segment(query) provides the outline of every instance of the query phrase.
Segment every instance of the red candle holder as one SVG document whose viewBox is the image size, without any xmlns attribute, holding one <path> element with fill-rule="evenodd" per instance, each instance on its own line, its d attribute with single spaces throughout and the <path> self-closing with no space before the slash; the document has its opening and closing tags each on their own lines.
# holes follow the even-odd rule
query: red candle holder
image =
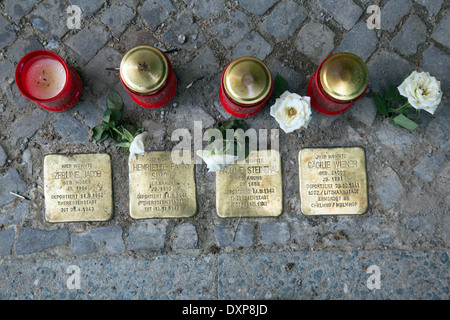
<svg viewBox="0 0 450 320">
<path fill-rule="evenodd" d="M 273 89 L 273 80 L 270 71 L 264 63 L 257 58 L 249 57 L 243 57 L 235 60 L 228 64 L 222 74 L 219 95 L 220 100 L 222 105 L 226 111 L 234 116 L 241 118 L 246 118 L 254 115 L 261 111 L 270 97 Z"/>
<path fill-rule="evenodd" d="M 82 84 L 80 77 L 76 71 L 68 65 L 60 56 L 53 52 L 46 50 L 36 50 L 25 55 L 19 62 L 15 71 L 15 82 L 20 92 L 28 99 L 36 103 L 43 108 L 50 111 L 61 111 L 69 109 L 81 98 Z"/>
<path fill-rule="evenodd" d="M 355 55 L 350 53 L 339 53 L 330 56 L 325 59 L 311 78 L 307 87 L 307 94 L 311 99 L 311 105 L 318 111 L 324 114 L 331 115 L 336 115 L 344 112 L 350 108 L 352 104 L 361 98 L 367 90 L 368 84 L 368 71 L 363 61 Z"/>
<path fill-rule="evenodd" d="M 177 87 L 177 81 L 170 60 L 163 52 L 156 48 L 148 46 L 140 46 L 132 49 L 123 57 L 120 68 L 120 79 L 123 85 L 135 102 L 141 106 L 147 108 L 159 108 L 169 103 L 175 95 Z"/>
</svg>

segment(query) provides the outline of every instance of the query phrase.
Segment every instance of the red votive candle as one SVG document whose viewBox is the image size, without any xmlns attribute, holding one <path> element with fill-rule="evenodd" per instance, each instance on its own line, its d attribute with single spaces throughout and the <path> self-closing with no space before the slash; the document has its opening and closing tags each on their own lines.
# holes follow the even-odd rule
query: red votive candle
<svg viewBox="0 0 450 320">
<path fill-rule="evenodd" d="M 70 108 L 80 99 L 82 88 L 82 84 L 79 75 L 69 66 L 65 62 L 60 56 L 53 52 L 46 50 L 36 50 L 25 55 L 19 62 L 15 71 L 15 82 L 20 92 L 28 99 L 35 102 L 43 108 L 52 111 L 62 111 Z"/>
<path fill-rule="evenodd" d="M 363 61 L 358 56 L 345 52 L 331 55 L 324 60 L 310 80 L 307 87 L 307 94 L 311 99 L 311 105 L 319 112 L 329 115 L 337 115 L 349 109 L 351 105 L 362 97 L 367 89 L 369 76 L 367 68 Z"/>
<path fill-rule="evenodd" d="M 273 81 L 271 73 L 267 66 L 263 62 L 256 58 L 252 57 L 241 57 L 229 63 L 222 73 L 219 96 L 222 105 L 227 112 L 237 117 L 244 118 L 252 116 L 261 111 L 271 94 L 273 87 Z"/>
<path fill-rule="evenodd" d="M 175 75 L 170 61 L 164 53 L 158 49 L 150 46 L 138 46 L 127 52 L 122 59 L 120 67 L 120 79 L 125 88 L 136 103 L 146 108 L 156 108 L 161 107 L 169 103 L 176 93 L 177 83 Z"/>
</svg>

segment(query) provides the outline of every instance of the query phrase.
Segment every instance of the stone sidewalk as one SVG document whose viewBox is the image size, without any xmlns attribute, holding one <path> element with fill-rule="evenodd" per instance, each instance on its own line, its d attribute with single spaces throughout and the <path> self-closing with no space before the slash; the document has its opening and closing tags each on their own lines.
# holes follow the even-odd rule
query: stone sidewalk
<svg viewBox="0 0 450 320">
<path fill-rule="evenodd" d="M 0 299 L 449 299 L 450 197 L 448 193 L 450 163 L 449 110 L 450 4 L 442 0 L 381 0 L 381 29 L 370 30 L 365 23 L 370 15 L 365 10 L 378 1 L 360 0 L 237 0 L 122 0 L 65 0 L 21 1 L 6 0 L 0 3 L 0 224 Z M 193 130 L 195 119 L 206 128 L 233 117 L 224 111 L 218 98 L 220 78 L 223 69 L 233 59 L 247 54 L 265 61 L 274 76 L 278 73 L 289 81 L 290 91 L 306 96 L 306 85 L 322 60 L 333 52 L 354 52 L 366 62 L 370 73 L 369 88 L 365 96 L 346 112 L 337 116 L 325 116 L 314 111 L 310 127 L 289 134 L 279 131 L 283 173 L 283 213 L 277 218 L 223 219 L 217 216 L 215 205 L 215 174 L 207 172 L 205 164 L 195 166 L 198 212 L 194 218 L 133 220 L 128 214 L 128 175 L 127 156 L 109 141 L 98 143 L 91 138 L 92 128 L 100 124 L 107 94 L 115 88 L 124 100 L 124 118 L 129 122 L 142 125 L 149 133 L 147 150 L 170 150 L 178 143 L 171 140 L 171 133 L 178 128 Z M 112 157 L 115 216 L 106 222 L 50 224 L 44 220 L 43 159 L 48 153 L 106 153 Z M 298 175 L 298 152 L 302 147 L 361 146 L 366 150 L 370 209 L 365 215 L 309 217 L 301 214 Z M 49 49 L 61 55 L 83 78 L 83 94 L 78 104 L 66 112 L 56 113 L 46 111 L 23 97 L 14 82 L 14 68 L 23 55 L 35 49 Z M 169 55 L 178 80 L 178 89 L 172 103 L 159 109 L 145 109 L 133 102 L 123 87 L 116 71 L 107 69 L 118 67 L 125 51 L 140 44 L 153 45 L 164 50 L 179 49 Z M 413 70 L 427 70 L 440 81 L 445 95 L 435 114 L 421 113 L 418 128 L 412 131 L 397 127 L 377 112 L 372 97 L 383 92 L 388 84 L 398 85 Z M 273 129 L 279 126 L 269 113 L 274 97 L 262 111 L 245 121 L 251 129 Z M 80 29 L 69 29 L 67 7 L 77 4 L 82 12 Z M 69 288 L 70 266 L 79 267 L 81 289 Z M 371 266 L 379 267 L 380 288 L 374 288 L 371 279 L 376 273 Z M 16 198 L 10 192 L 22 195 L 27 199 Z"/>
</svg>

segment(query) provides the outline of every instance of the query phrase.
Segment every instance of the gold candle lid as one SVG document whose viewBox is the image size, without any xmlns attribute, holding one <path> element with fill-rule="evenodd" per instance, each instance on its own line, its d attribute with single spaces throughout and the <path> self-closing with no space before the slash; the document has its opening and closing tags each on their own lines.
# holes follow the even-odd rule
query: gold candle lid
<svg viewBox="0 0 450 320">
<path fill-rule="evenodd" d="M 151 46 L 138 46 L 127 52 L 122 59 L 120 66 L 120 71 L 121 77 L 125 85 L 131 90 L 138 93 L 148 93 L 153 92 L 161 88 L 167 80 L 169 68 L 167 59 L 161 51 Z"/>
<path fill-rule="evenodd" d="M 224 75 L 223 80 L 224 89 L 232 100 L 240 104 L 251 105 L 255 104 L 265 99 L 270 92 L 272 85 L 272 78 L 269 68 L 260 60 L 253 57 L 241 57 L 231 62 L 227 68 Z"/>
<path fill-rule="evenodd" d="M 369 76 L 367 67 L 361 58 L 351 53 L 344 52 L 335 54 L 329 57 L 323 64 L 320 71 L 320 80 L 322 87 L 327 94 L 333 98 L 338 100 L 347 101 L 353 100 L 362 94 L 368 85 Z"/>
</svg>

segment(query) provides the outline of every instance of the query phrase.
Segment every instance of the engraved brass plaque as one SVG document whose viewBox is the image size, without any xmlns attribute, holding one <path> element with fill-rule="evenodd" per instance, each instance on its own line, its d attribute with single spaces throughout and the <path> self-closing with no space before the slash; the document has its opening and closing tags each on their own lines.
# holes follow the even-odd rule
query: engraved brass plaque
<svg viewBox="0 0 450 320">
<path fill-rule="evenodd" d="M 171 218 L 190 217 L 196 214 L 197 209 L 196 192 L 196 188 L 194 176 L 194 162 L 192 159 L 191 164 L 175 164 L 172 160 L 170 151 L 155 151 L 153 152 L 147 152 L 142 156 L 138 156 L 136 160 L 129 158 L 130 210 L 130 216 L 135 219 L 152 218 Z"/>
<path fill-rule="evenodd" d="M 275 150 L 265 150 L 261 151 L 251 151 L 244 164 L 235 163 L 226 167 L 222 170 L 216 173 L 216 205 L 218 215 L 223 218 L 242 217 L 268 217 L 277 216 L 282 213 L 282 185 L 281 160 L 279 152 Z"/>
<path fill-rule="evenodd" d="M 306 215 L 342 215 L 363 214 L 368 210 L 367 176 L 366 167 L 365 150 L 360 147 L 342 147 L 340 148 L 309 148 L 300 150 L 299 155 L 299 160 L 301 207 L 302 213 Z"/>
<path fill-rule="evenodd" d="M 93 221 L 105 221 L 111 219 L 113 215 L 113 205 L 112 174 L 110 156 L 107 154 L 77 154 L 71 155 L 53 154 L 45 156 L 44 161 L 44 183 L 45 205 L 45 219 L 50 222 L 70 222 Z"/>
</svg>

